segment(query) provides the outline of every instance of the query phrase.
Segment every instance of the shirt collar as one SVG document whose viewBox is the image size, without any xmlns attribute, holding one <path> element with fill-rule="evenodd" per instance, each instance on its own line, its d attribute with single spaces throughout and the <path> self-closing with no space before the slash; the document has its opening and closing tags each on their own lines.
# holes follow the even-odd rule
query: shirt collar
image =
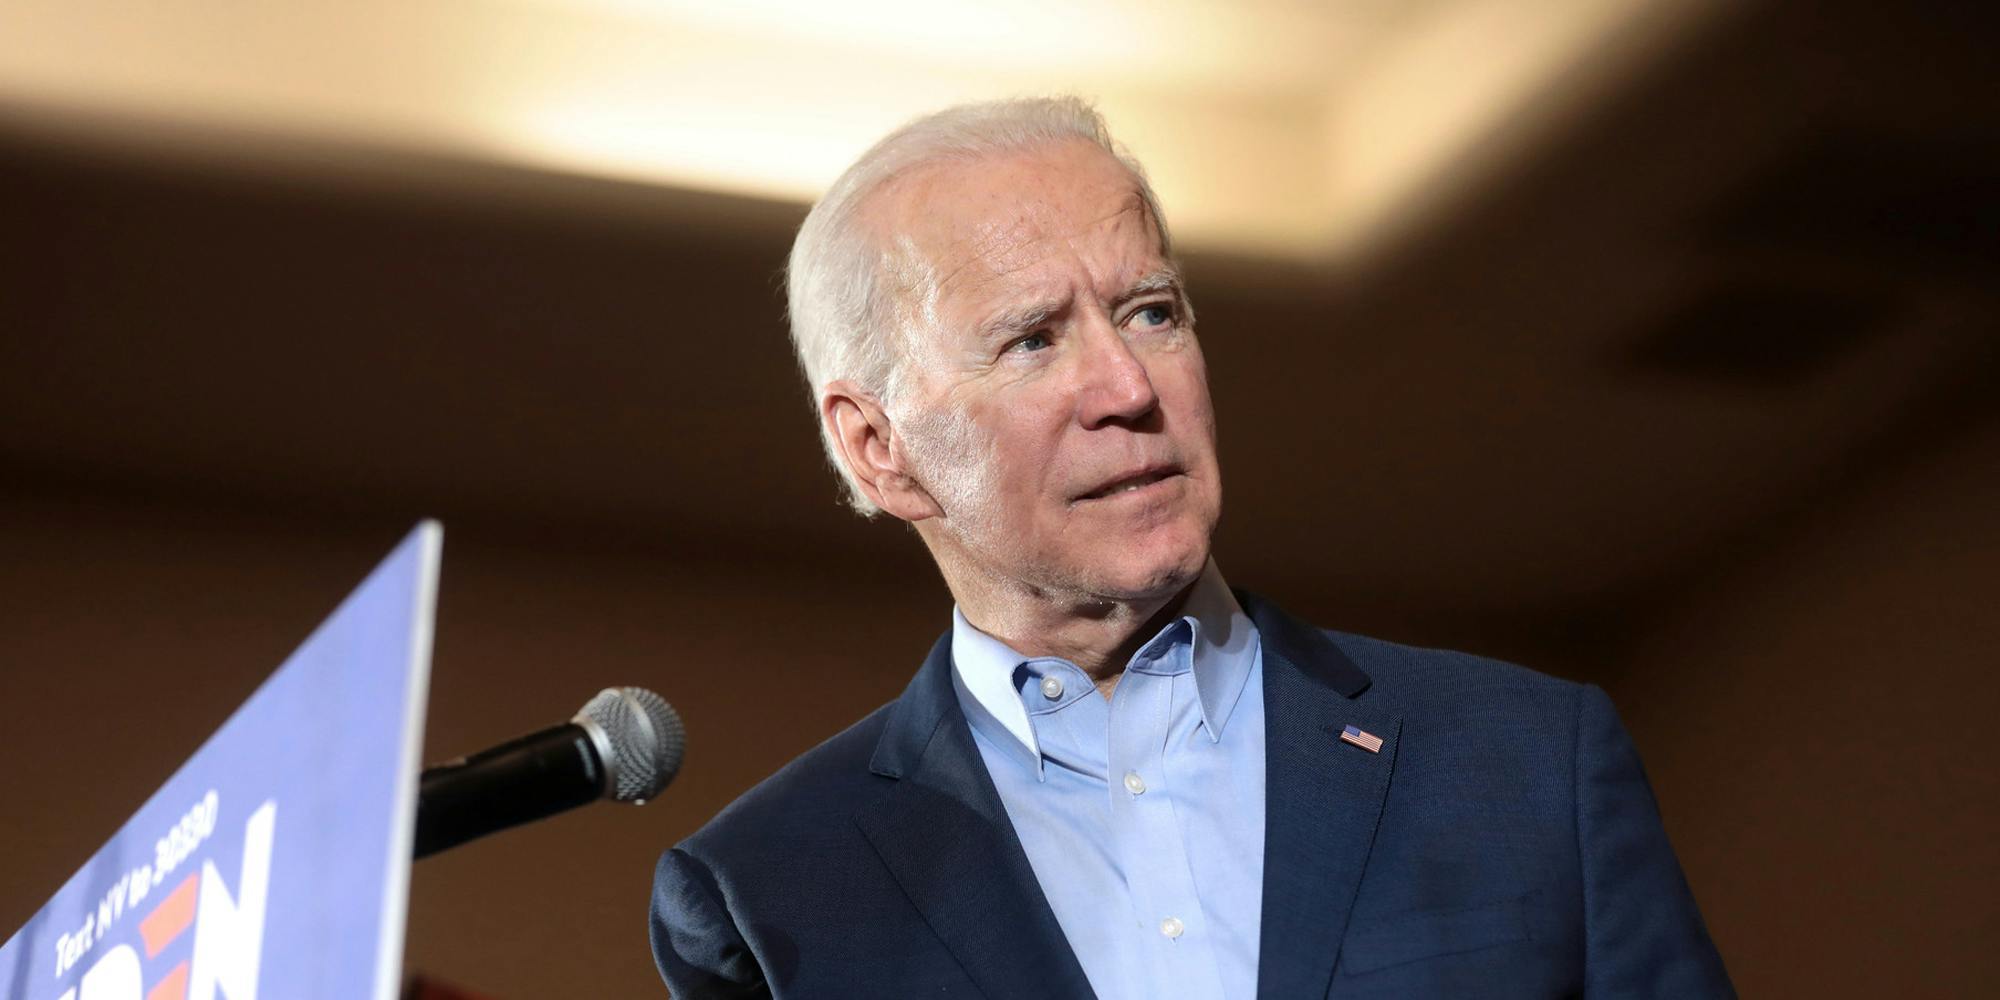
<svg viewBox="0 0 2000 1000">
<path fill-rule="evenodd" d="M 1214 561 L 1210 560 L 1186 599 L 1180 616 L 1166 623 L 1134 656 L 1134 663 L 1161 659 L 1161 642 L 1190 642 L 1192 670 L 1204 728 L 1211 742 L 1218 741 L 1239 699 L 1257 655 L 1257 631 L 1227 586 Z M 1039 763 L 1040 751 L 1017 680 L 1017 668 L 1034 661 L 972 625 L 958 608 L 954 606 L 951 653 L 960 701 L 975 725 L 990 722 L 989 737 L 1009 736 Z"/>
</svg>

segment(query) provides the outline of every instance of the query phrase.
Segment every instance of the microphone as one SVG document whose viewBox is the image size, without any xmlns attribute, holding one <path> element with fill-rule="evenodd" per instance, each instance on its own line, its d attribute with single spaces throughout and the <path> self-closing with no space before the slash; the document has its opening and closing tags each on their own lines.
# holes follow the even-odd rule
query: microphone
<svg viewBox="0 0 2000 1000">
<path fill-rule="evenodd" d="M 662 792 L 680 768 L 685 748 L 684 726 L 675 710 L 655 692 L 636 687 L 608 688 L 588 701 L 570 723 L 545 729 L 464 758 L 425 769 L 421 775 L 413 857 L 419 859 L 496 831 L 542 818 L 604 798 L 640 804 Z"/>
</svg>

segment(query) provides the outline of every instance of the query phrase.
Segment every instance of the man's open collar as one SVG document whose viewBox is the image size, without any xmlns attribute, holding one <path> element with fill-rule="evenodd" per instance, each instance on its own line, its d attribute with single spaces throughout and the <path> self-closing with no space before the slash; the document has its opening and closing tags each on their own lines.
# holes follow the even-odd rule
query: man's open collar
<svg viewBox="0 0 2000 1000">
<path fill-rule="evenodd" d="M 871 761 L 871 771 L 890 777 L 903 777 L 918 766 L 925 748 L 949 715 L 955 722 L 963 719 L 952 680 L 951 631 L 944 632 L 932 646 L 923 665 L 892 708 Z M 1302 671 L 1308 683 L 1323 686 L 1346 698 L 1355 698 L 1370 686 L 1370 678 L 1318 629 L 1294 618 L 1277 606 L 1240 588 L 1231 592 L 1256 627 L 1265 660 L 1266 684 L 1269 688 L 1273 655 Z"/>
<path fill-rule="evenodd" d="M 1228 587 L 1214 561 L 1210 560 L 1189 594 L 1181 615 L 1161 628 L 1136 655 L 1135 659 L 1183 622 L 1188 624 L 1192 667 L 1204 730 L 1217 741 L 1241 695 L 1257 655 L 1255 627 Z M 1019 690 L 1017 668 L 1042 658 L 1026 656 L 976 627 L 955 606 L 950 641 L 956 691 L 970 699 L 961 707 L 990 740 L 1024 754 L 1028 762 L 1039 763 L 1041 752 Z"/>
</svg>

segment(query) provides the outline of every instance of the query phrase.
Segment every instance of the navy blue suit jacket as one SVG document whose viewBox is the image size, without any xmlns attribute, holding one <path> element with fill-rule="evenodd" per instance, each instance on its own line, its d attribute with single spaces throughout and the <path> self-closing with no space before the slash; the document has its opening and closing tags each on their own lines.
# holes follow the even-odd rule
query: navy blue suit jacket
<svg viewBox="0 0 2000 1000">
<path fill-rule="evenodd" d="M 1266 835 L 1258 991 L 1260 998 L 1373 997 L 1713 997 L 1734 995 L 1665 835 L 1637 755 L 1603 691 L 1472 656 L 1407 647 L 1308 627 L 1252 595 L 1239 594 L 1262 636 L 1267 737 Z M 764 780 L 658 862 L 651 906 L 652 949 L 674 996 L 1088 998 L 1092 991 L 1043 894 L 972 739 L 953 690 L 947 632 L 902 696 Z M 1383 738 L 1378 754 L 1339 740 L 1348 724 Z"/>
</svg>

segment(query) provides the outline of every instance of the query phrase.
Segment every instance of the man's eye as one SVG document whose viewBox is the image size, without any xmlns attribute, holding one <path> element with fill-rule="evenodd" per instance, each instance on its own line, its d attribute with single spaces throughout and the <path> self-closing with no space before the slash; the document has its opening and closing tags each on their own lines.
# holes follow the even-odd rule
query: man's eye
<svg viewBox="0 0 2000 1000">
<path fill-rule="evenodd" d="M 1010 345 L 1010 350 L 1024 352 L 1033 352 L 1043 350 L 1052 345 L 1047 334 L 1037 332 L 1024 337 Z"/>
<path fill-rule="evenodd" d="M 1174 320 L 1174 311 L 1170 305 L 1164 304 L 1154 304 L 1142 308 L 1133 315 L 1144 325 L 1156 327 L 1171 325 Z"/>
</svg>

